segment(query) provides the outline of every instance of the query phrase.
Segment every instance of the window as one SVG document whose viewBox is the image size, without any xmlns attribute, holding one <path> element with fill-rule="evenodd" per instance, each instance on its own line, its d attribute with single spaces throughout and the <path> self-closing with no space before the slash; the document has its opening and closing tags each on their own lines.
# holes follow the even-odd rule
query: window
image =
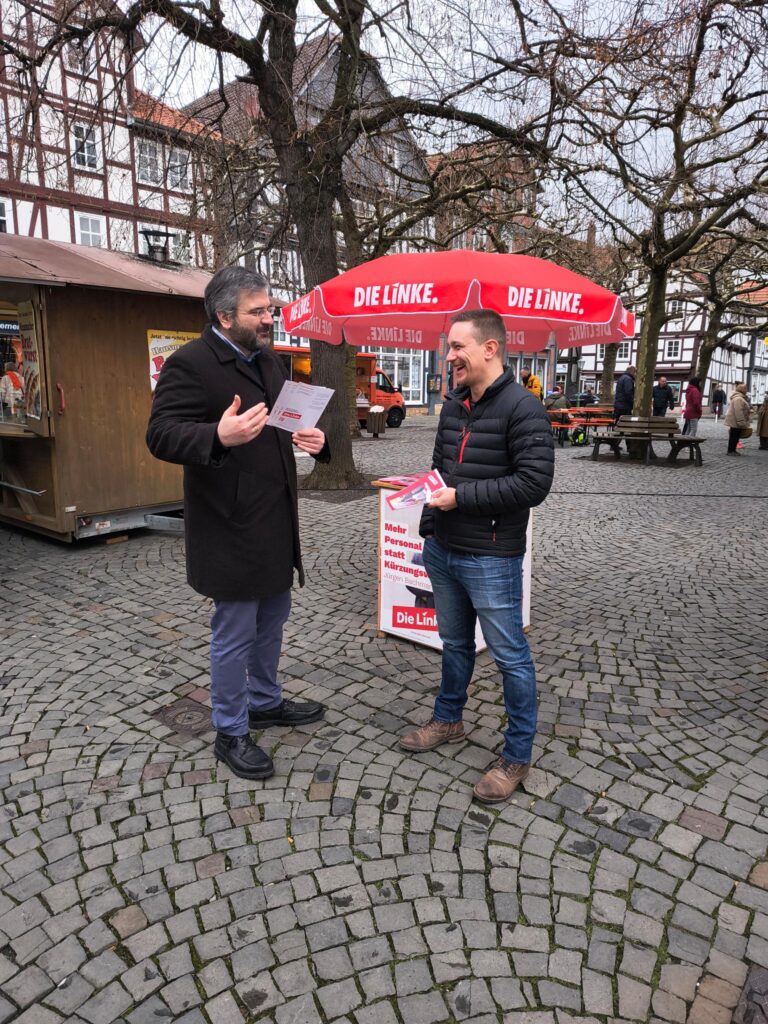
<svg viewBox="0 0 768 1024">
<path fill-rule="evenodd" d="M 681 319 L 685 310 L 685 302 L 680 299 L 672 299 L 668 301 L 668 310 L 671 319 Z"/>
<path fill-rule="evenodd" d="M 76 124 L 73 128 L 74 154 L 74 162 L 77 167 L 88 169 L 98 169 L 98 158 L 96 140 L 96 133 L 94 128 Z"/>
<path fill-rule="evenodd" d="M 630 342 L 626 341 L 627 342 L 620 342 L 617 353 L 617 360 L 628 360 L 630 357 Z"/>
<path fill-rule="evenodd" d="M 597 356 L 598 360 L 602 362 L 605 358 L 605 354 L 606 346 L 603 344 L 597 346 Z"/>
<path fill-rule="evenodd" d="M 170 238 L 172 256 L 173 260 L 180 263 L 187 264 L 191 263 L 192 239 L 190 232 L 181 231 Z"/>
<path fill-rule="evenodd" d="M 279 310 L 275 316 L 273 324 L 273 340 L 275 345 L 289 345 L 295 347 L 306 347 L 308 344 L 308 340 L 290 335 L 285 330 L 282 318 L 282 310 Z"/>
<path fill-rule="evenodd" d="M 424 404 L 425 400 L 424 390 L 425 384 L 424 361 L 424 353 L 405 350 L 367 349 L 376 354 L 378 367 L 386 373 L 395 388 L 400 388 L 406 404 Z"/>
<path fill-rule="evenodd" d="M 7 233 L 8 229 L 8 206 L 6 200 L 0 199 L 0 233 Z"/>
<path fill-rule="evenodd" d="M 666 360 L 678 360 L 680 357 L 680 350 L 681 344 L 680 339 L 674 338 L 676 339 L 667 339 L 666 344 Z"/>
<path fill-rule="evenodd" d="M 160 153 L 160 147 L 158 143 L 145 140 L 139 140 L 138 147 L 138 178 L 142 183 L 159 184 L 162 179 L 162 173 Z"/>
<path fill-rule="evenodd" d="M 169 158 L 168 171 L 168 184 L 170 188 L 185 190 L 189 189 L 189 153 L 184 150 L 178 149 L 171 149 Z"/>
<path fill-rule="evenodd" d="M 99 217 L 94 217 L 86 215 L 78 215 L 78 240 L 81 245 L 96 247 L 103 247 L 103 219 Z"/>
</svg>

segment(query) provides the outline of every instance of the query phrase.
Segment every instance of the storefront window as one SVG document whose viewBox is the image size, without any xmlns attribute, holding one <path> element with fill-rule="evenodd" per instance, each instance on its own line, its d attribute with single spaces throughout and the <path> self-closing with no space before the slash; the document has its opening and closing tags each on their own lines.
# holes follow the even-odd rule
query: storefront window
<svg viewBox="0 0 768 1024">
<path fill-rule="evenodd" d="M 0 300 L 0 425 L 19 425 L 27 422 L 27 415 L 40 419 L 40 399 L 39 360 L 36 335 L 30 304 L 23 304 L 20 328 L 20 307 L 5 305 Z"/>
<path fill-rule="evenodd" d="M 425 390 L 425 353 L 418 351 L 369 348 L 365 350 L 374 353 L 377 358 L 377 364 L 389 377 L 395 387 L 401 389 L 404 401 L 408 405 L 421 405 L 426 403 Z"/>
</svg>

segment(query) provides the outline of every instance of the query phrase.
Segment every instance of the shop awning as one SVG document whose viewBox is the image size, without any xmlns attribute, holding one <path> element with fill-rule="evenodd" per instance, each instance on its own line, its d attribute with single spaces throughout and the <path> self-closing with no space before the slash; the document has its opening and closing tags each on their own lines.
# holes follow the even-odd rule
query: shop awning
<svg viewBox="0 0 768 1024">
<path fill-rule="evenodd" d="M 74 285 L 115 290 L 174 295 L 201 298 L 211 275 L 203 271 L 187 267 L 171 268 L 134 255 L 98 248 L 8 234 L 0 234 L 0 280 L 61 286 Z"/>
</svg>

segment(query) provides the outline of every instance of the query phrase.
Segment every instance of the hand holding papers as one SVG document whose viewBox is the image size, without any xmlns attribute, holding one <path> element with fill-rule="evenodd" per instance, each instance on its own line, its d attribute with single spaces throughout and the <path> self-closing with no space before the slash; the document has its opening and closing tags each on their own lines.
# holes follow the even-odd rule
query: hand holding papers
<svg viewBox="0 0 768 1024">
<path fill-rule="evenodd" d="M 386 501 L 391 510 L 396 510 L 426 504 L 436 492 L 444 489 L 446 485 L 438 471 L 433 470 L 428 473 L 417 477 L 406 487 L 395 494 L 387 497 Z"/>
<path fill-rule="evenodd" d="M 268 425 L 294 433 L 301 430 L 315 427 L 320 417 L 333 394 L 332 389 L 310 385 L 294 381 L 286 381 L 281 390 L 267 420 Z"/>
</svg>

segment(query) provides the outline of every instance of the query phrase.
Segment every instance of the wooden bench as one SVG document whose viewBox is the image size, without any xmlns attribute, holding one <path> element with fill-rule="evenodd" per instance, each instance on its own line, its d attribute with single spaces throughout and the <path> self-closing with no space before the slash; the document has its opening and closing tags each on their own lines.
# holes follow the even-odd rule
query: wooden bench
<svg viewBox="0 0 768 1024">
<path fill-rule="evenodd" d="M 597 460 L 601 445 L 608 445 L 617 460 L 621 457 L 620 447 L 622 441 L 635 444 L 644 448 L 644 460 L 646 465 L 657 457 L 653 450 L 653 441 L 669 440 L 670 450 L 667 461 L 674 462 L 682 449 L 688 449 L 690 461 L 700 467 L 703 463 L 700 446 L 705 439 L 679 434 L 678 422 L 675 417 L 637 417 L 629 415 L 620 417 L 612 431 L 595 437 L 593 443 L 592 460 Z"/>
</svg>

